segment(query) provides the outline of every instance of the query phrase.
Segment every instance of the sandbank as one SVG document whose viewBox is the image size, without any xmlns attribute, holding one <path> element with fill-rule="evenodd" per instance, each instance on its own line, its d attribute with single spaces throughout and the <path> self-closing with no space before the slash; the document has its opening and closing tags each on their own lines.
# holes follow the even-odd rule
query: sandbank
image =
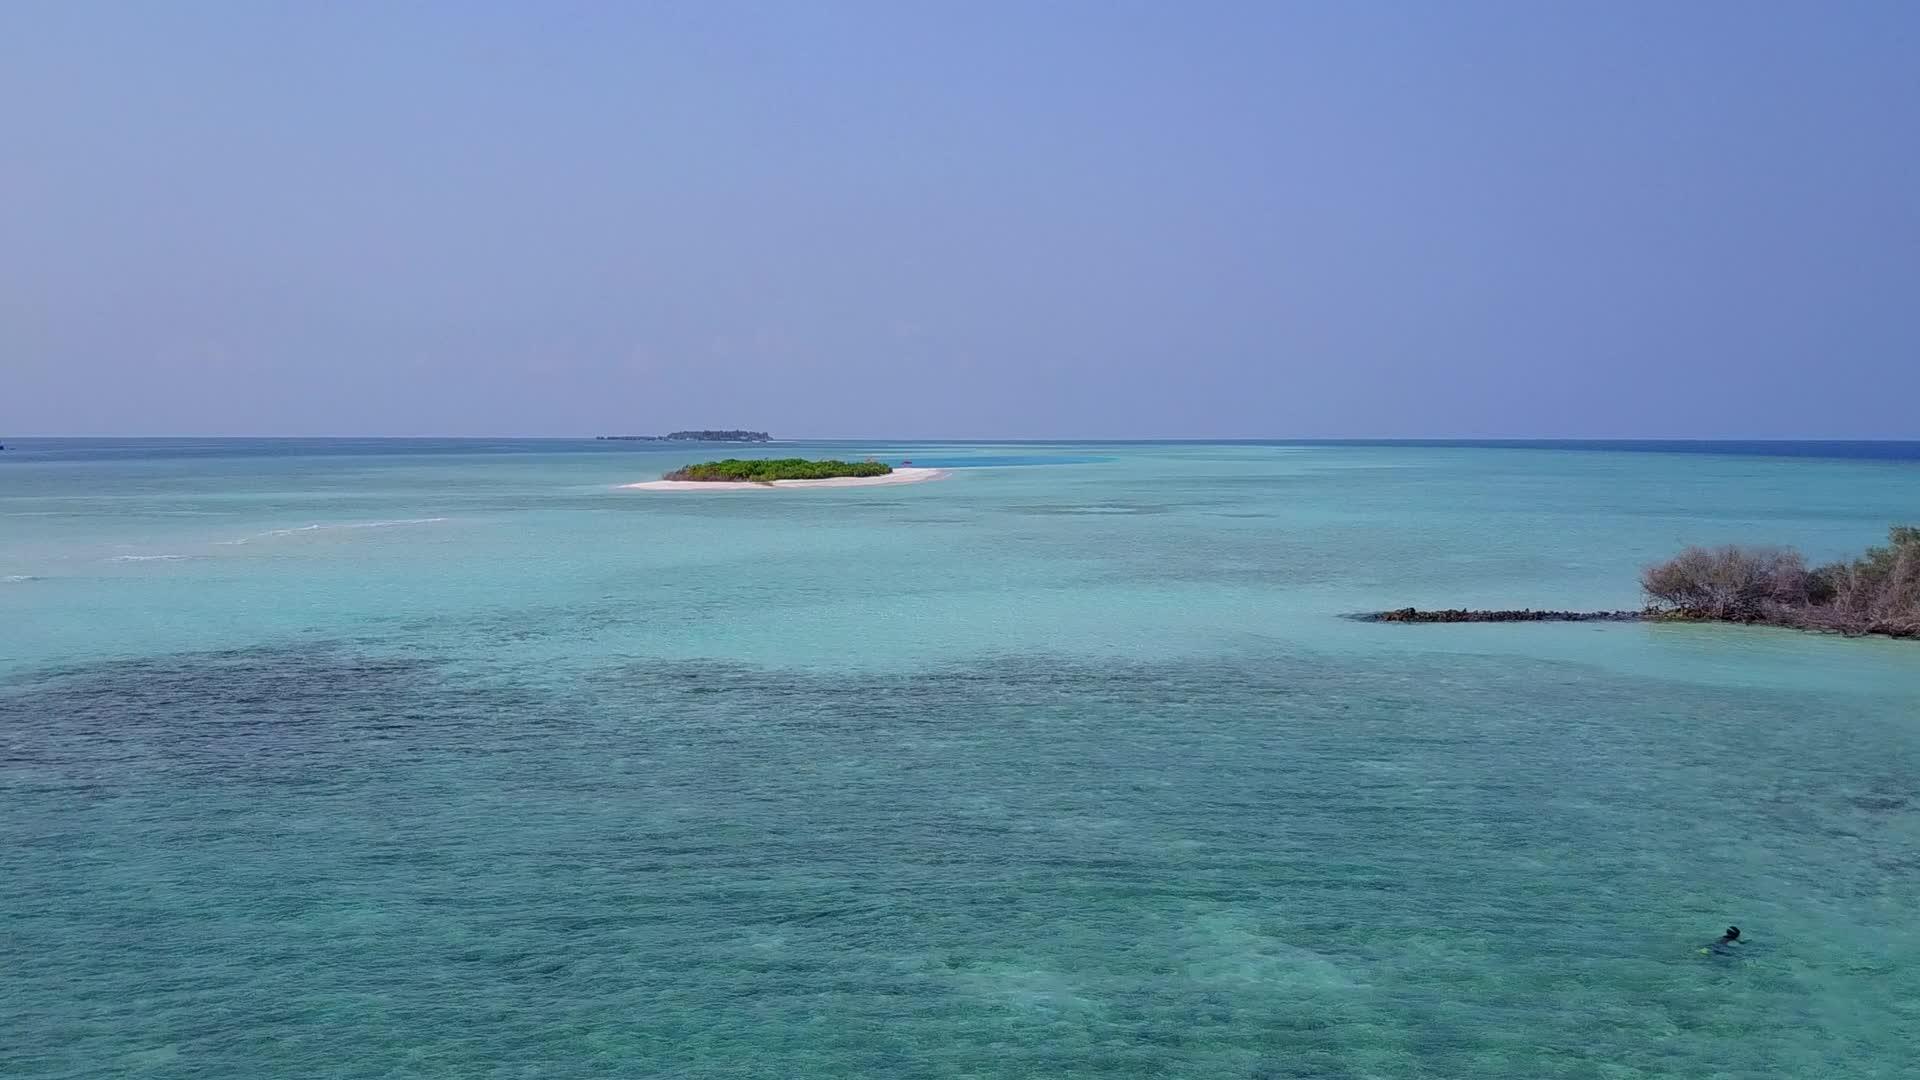
<svg viewBox="0 0 1920 1080">
<path fill-rule="evenodd" d="M 951 475 L 948 470 L 931 468 L 905 467 L 880 476 L 864 477 L 843 477 L 807 480 L 778 480 L 767 483 L 736 481 L 675 481 L 659 480 L 620 485 L 622 490 L 663 491 L 721 491 L 766 490 L 770 488 L 830 488 L 880 486 L 922 482 L 942 479 Z"/>
</svg>

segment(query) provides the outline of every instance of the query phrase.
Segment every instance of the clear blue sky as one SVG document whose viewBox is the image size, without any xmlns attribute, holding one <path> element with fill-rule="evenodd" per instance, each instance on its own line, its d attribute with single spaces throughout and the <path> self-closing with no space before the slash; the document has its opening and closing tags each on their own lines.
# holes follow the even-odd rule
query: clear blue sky
<svg viewBox="0 0 1920 1080">
<path fill-rule="evenodd" d="M 0 434 L 566 434 L 740 425 L 790 434 L 1015 437 L 1320 436 L 1920 437 L 1920 3 L 551 3 L 123 3 L 20 0 L 0 5 Z"/>
</svg>

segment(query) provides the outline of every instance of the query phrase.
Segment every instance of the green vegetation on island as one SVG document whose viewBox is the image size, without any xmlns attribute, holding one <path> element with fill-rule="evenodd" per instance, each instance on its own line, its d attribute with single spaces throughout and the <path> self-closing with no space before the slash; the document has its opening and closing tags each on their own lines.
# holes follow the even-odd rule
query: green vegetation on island
<svg viewBox="0 0 1920 1080">
<path fill-rule="evenodd" d="M 602 441 L 681 441 L 762 443 L 772 441 L 769 433 L 762 431 L 752 431 L 737 429 L 702 429 L 678 431 L 662 436 L 644 435 L 604 435 L 595 437 Z"/>
<path fill-rule="evenodd" d="M 838 460 L 810 460 L 798 458 L 745 460 L 730 459 L 690 465 L 666 474 L 662 479 L 670 481 L 770 483 L 777 480 L 813 480 L 849 477 L 872 477 L 891 474 L 892 466 L 872 461 L 852 463 Z"/>
<path fill-rule="evenodd" d="M 1640 581 L 1649 599 L 1649 614 L 1664 618 L 1724 621 L 1837 632 L 1920 638 L 1920 526 L 1896 526 L 1890 529 L 1888 546 L 1869 548 L 1863 557 L 1810 569 L 1801 553 L 1786 548 L 1690 547 L 1669 561 L 1646 568 Z"/>
<path fill-rule="evenodd" d="M 1810 569 L 1801 553 L 1790 549 L 1729 546 L 1714 548 L 1689 547 L 1674 558 L 1645 568 L 1640 579 L 1648 603 L 1641 612 L 1602 612 L 1404 608 L 1358 616 L 1365 621 L 1407 623 L 1525 622 L 1546 621 L 1713 621 L 1898 638 L 1920 638 L 1920 526 L 1891 527 L 1887 546 L 1870 548 L 1862 557 Z"/>
</svg>

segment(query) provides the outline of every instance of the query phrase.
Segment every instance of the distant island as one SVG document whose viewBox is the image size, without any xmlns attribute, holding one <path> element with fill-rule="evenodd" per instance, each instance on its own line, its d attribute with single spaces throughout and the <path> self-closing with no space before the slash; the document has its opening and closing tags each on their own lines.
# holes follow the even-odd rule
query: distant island
<svg viewBox="0 0 1920 1080">
<path fill-rule="evenodd" d="M 772 441 L 767 431 L 730 430 L 690 430 L 673 432 L 663 436 L 641 435 L 607 435 L 595 436 L 598 441 L 665 441 L 763 443 Z"/>
<path fill-rule="evenodd" d="M 1862 557 L 1810 569 L 1801 553 L 1790 549 L 1729 546 L 1711 549 L 1690 546 L 1671 560 L 1647 567 L 1640 576 L 1647 603 L 1641 611 L 1602 612 L 1401 608 L 1357 616 L 1364 621 L 1404 623 L 1456 623 L 1566 621 L 1708 621 L 1920 640 L 1920 526 L 1896 526 L 1890 529 L 1888 546 L 1869 548 Z"/>
<path fill-rule="evenodd" d="M 727 482 L 770 483 L 781 480 L 822 480 L 852 477 L 862 478 L 884 476 L 894 471 L 890 465 L 873 461 L 852 463 L 838 460 L 812 460 L 796 458 L 749 460 L 729 459 L 689 465 L 665 474 L 661 480 L 672 482 Z"/>
</svg>

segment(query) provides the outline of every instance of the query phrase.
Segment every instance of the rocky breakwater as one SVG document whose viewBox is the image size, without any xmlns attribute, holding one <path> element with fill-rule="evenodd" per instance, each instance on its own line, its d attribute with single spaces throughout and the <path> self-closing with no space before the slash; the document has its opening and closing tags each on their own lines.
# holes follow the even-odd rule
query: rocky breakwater
<svg viewBox="0 0 1920 1080">
<path fill-rule="evenodd" d="M 1648 614 L 1638 611 L 1594 611 L 1590 612 L 1523 609 L 1513 610 L 1438 609 L 1428 610 L 1407 607 L 1386 611 L 1360 614 L 1354 617 L 1362 621 L 1394 623 L 1500 623 L 1523 622 L 1634 622 L 1646 619 Z"/>
</svg>

